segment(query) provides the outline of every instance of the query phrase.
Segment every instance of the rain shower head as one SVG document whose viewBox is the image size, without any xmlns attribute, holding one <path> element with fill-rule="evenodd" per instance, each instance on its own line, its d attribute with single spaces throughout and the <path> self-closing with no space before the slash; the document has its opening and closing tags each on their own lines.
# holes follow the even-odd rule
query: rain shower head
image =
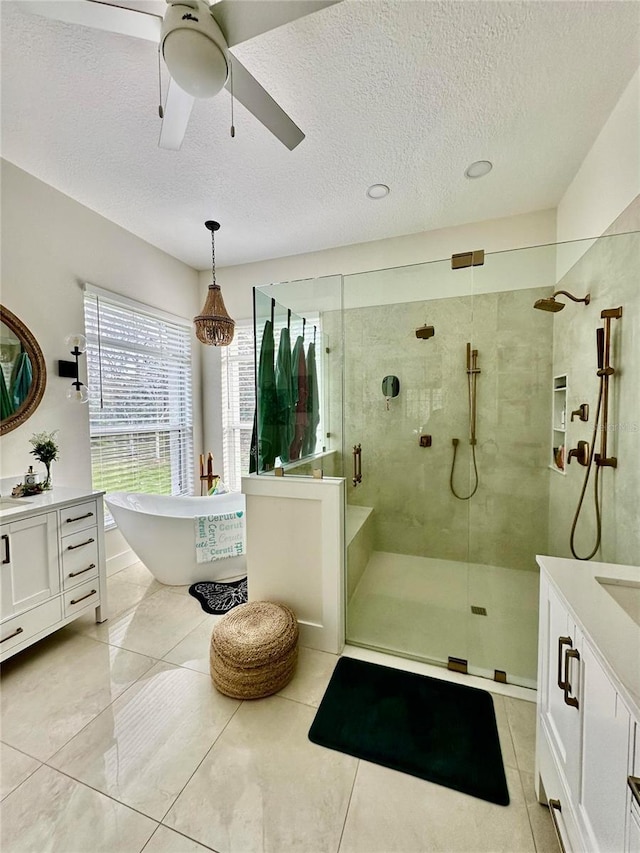
<svg viewBox="0 0 640 853">
<path fill-rule="evenodd" d="M 426 325 L 415 330 L 415 334 L 418 339 L 428 339 L 434 336 L 435 332 L 434 326 Z"/>
<path fill-rule="evenodd" d="M 552 297 L 548 298 L 544 298 L 537 300 L 534 304 L 533 308 L 555 313 L 561 310 L 565 307 L 565 303 L 559 302 Z"/>
<path fill-rule="evenodd" d="M 556 301 L 555 297 L 558 295 L 563 294 L 575 302 L 582 302 L 586 305 L 588 305 L 590 301 L 590 294 L 588 294 L 583 298 L 577 298 L 568 292 L 563 290 L 558 290 L 550 297 L 537 300 L 534 304 L 533 308 L 555 313 L 562 310 L 565 306 L 565 303 Z"/>
</svg>

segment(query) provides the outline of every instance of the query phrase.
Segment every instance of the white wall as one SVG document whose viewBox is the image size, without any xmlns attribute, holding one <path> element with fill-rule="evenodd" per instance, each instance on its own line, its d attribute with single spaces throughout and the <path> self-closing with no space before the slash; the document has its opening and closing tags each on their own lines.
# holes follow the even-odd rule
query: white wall
<svg viewBox="0 0 640 853">
<path fill-rule="evenodd" d="M 522 215 L 381 240 L 230 267 L 217 270 L 217 279 L 222 288 L 226 306 L 233 318 L 246 318 L 252 315 L 252 286 L 339 274 L 343 275 L 420 263 L 447 258 L 453 253 L 483 248 L 487 252 L 555 242 L 555 211 L 547 210 Z M 210 271 L 203 271 L 200 277 L 202 302 L 210 279 Z"/>
<path fill-rule="evenodd" d="M 21 476 L 32 461 L 29 439 L 33 432 L 59 430 L 60 460 L 53 465 L 54 485 L 86 487 L 91 483 L 88 407 L 70 404 L 65 396 L 70 380 L 57 377 L 57 360 L 70 358 L 63 340 L 68 333 L 84 330 L 82 284 L 87 281 L 183 317 L 192 318 L 199 310 L 198 273 L 194 270 L 11 164 L 2 160 L 2 216 L 1 301 L 25 323 L 38 340 L 46 360 L 47 386 L 39 407 L 28 421 L 3 437 L 0 477 Z M 201 447 L 201 397 L 200 346 L 196 341 L 194 369 L 194 447 Z M 86 378 L 86 366 L 83 362 L 81 378 Z"/>
<path fill-rule="evenodd" d="M 557 210 L 557 242 L 601 236 L 640 193 L 640 67 L 627 86 L 559 203 Z M 569 247 L 564 255 L 559 257 L 558 280 L 590 245 L 580 247 Z"/>
</svg>

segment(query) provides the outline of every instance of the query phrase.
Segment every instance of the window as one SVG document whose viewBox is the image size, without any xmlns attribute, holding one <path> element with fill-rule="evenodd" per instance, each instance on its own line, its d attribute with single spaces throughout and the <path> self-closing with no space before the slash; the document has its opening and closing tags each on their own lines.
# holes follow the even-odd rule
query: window
<svg viewBox="0 0 640 853">
<path fill-rule="evenodd" d="M 249 474 L 249 462 L 255 403 L 255 378 L 253 321 L 236 322 L 234 341 L 227 347 L 221 348 L 223 453 L 225 477 L 225 486 L 234 491 L 239 491 L 241 487 L 241 476 Z"/>
<path fill-rule="evenodd" d="M 85 326 L 87 341 L 87 366 L 91 395 L 89 405 L 93 488 L 108 491 L 115 490 L 176 495 L 193 493 L 193 439 L 192 416 L 191 338 L 189 322 L 88 285 L 85 294 Z"/>
</svg>

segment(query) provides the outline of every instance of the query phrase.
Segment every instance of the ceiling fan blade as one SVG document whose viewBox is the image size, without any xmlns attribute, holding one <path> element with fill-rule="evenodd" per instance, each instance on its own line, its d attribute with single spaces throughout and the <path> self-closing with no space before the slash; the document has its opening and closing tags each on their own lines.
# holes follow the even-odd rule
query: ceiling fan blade
<svg viewBox="0 0 640 853">
<path fill-rule="evenodd" d="M 158 43 L 160 39 L 162 18 L 157 15 L 114 5 L 96 0 L 31 0 L 22 7 L 29 11 L 45 17 L 92 28 L 113 32 L 147 40 Z"/>
<path fill-rule="evenodd" d="M 172 78 L 169 84 L 164 110 L 164 115 L 158 144 L 160 148 L 171 150 L 179 150 L 182 144 L 194 102 L 194 97 L 184 92 Z"/>
<path fill-rule="evenodd" d="M 268 31 L 342 1 L 340 0 L 266 0 L 221 0 L 211 6 L 211 13 L 222 30 L 229 47 L 233 46 Z"/>
<path fill-rule="evenodd" d="M 257 81 L 237 59 L 229 54 L 229 58 L 232 68 L 232 73 L 224 86 L 230 91 L 233 83 L 233 97 L 239 101 L 247 109 L 290 150 L 294 148 L 304 139 L 305 135 Z"/>
</svg>

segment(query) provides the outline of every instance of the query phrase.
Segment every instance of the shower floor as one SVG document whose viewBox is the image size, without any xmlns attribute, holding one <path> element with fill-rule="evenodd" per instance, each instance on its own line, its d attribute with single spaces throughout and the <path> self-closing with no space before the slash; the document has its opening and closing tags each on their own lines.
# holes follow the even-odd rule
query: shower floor
<svg viewBox="0 0 640 853">
<path fill-rule="evenodd" d="M 509 682 L 527 687 L 536 687 L 539 573 L 493 566 L 374 551 L 347 607 L 347 642 L 445 665 L 449 656 L 467 659 L 469 673 L 494 678 L 494 670 L 505 670 Z M 471 614 L 471 606 L 486 608 L 487 616 Z"/>
</svg>

